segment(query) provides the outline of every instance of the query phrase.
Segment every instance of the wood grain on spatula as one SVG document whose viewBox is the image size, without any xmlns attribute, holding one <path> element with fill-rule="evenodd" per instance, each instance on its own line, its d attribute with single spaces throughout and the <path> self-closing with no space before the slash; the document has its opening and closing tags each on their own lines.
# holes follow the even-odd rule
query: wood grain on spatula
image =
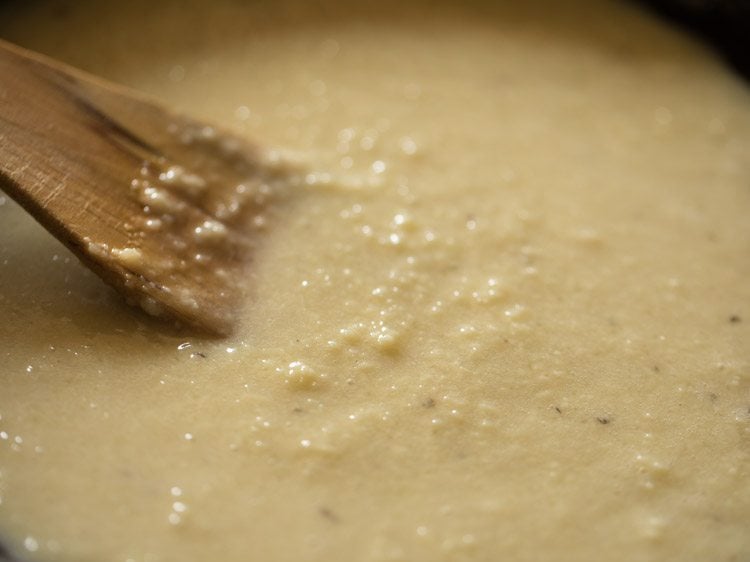
<svg viewBox="0 0 750 562">
<path fill-rule="evenodd" d="M 283 181 L 281 169 L 266 152 L 200 122 L 175 113 L 141 95 L 89 75 L 42 56 L 0 41 L 0 186 L 102 278 L 149 313 L 176 319 L 190 326 L 220 335 L 231 332 L 240 294 L 240 280 L 252 248 L 254 222 L 258 223 L 275 183 Z"/>
</svg>

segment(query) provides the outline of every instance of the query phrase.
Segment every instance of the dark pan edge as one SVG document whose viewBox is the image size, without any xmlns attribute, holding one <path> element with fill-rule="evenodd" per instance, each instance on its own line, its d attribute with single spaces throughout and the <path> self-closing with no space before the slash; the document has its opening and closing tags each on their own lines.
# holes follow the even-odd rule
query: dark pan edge
<svg viewBox="0 0 750 562">
<path fill-rule="evenodd" d="M 634 1 L 671 24 L 676 25 L 710 45 L 746 80 L 750 82 L 750 53 L 747 37 L 750 26 L 750 0 L 636 0 Z"/>
</svg>

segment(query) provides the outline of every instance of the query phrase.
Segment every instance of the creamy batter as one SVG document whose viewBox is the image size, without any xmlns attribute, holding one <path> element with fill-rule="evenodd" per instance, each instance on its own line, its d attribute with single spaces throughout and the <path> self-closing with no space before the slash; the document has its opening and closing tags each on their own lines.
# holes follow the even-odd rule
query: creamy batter
<svg viewBox="0 0 750 562">
<path fill-rule="evenodd" d="M 284 148 L 307 170 L 303 183 L 279 203 L 271 226 L 260 230 L 241 326 L 230 339 L 203 339 L 132 310 L 7 198 L 0 198 L 0 537 L 21 559 L 81 562 L 258 561 L 749 561 L 750 555 L 750 89 L 701 46 L 627 4 L 606 1 L 462 2 L 191 2 L 124 2 L 37 3 L 0 12 L 0 36 L 151 94 L 266 145 Z"/>
</svg>

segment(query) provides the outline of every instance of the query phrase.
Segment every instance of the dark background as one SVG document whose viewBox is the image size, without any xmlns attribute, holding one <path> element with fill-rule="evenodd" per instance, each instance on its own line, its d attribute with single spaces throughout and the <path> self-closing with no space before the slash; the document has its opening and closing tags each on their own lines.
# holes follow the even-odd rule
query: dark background
<svg viewBox="0 0 750 562">
<path fill-rule="evenodd" d="M 675 25 L 679 26 L 710 44 L 719 52 L 730 65 L 750 83 L 750 0 L 633 0 Z M 0 542 L 0 562 L 17 562 L 8 553 Z"/>
<path fill-rule="evenodd" d="M 750 0 L 635 0 L 662 17 L 698 36 L 715 47 L 735 70 L 750 81 Z"/>
</svg>

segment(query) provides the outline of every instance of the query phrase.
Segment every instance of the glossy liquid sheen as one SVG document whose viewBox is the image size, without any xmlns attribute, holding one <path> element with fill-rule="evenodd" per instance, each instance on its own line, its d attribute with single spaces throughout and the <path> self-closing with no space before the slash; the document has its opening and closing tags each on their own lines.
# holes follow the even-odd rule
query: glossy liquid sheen
<svg viewBox="0 0 750 562">
<path fill-rule="evenodd" d="M 0 197 L 0 531 L 6 547 L 23 559 L 90 562 L 247 561 L 587 561 L 750 560 L 750 89 L 700 45 L 629 5 L 605 1 L 484 3 L 224 2 L 53 3 L 11 8 L 0 19 L 0 36 L 154 95 L 260 142 L 292 151 L 305 172 L 303 183 L 273 204 L 247 279 L 248 301 L 238 333 L 226 340 L 207 340 L 169 328 L 125 304 L 9 200 Z"/>
</svg>

